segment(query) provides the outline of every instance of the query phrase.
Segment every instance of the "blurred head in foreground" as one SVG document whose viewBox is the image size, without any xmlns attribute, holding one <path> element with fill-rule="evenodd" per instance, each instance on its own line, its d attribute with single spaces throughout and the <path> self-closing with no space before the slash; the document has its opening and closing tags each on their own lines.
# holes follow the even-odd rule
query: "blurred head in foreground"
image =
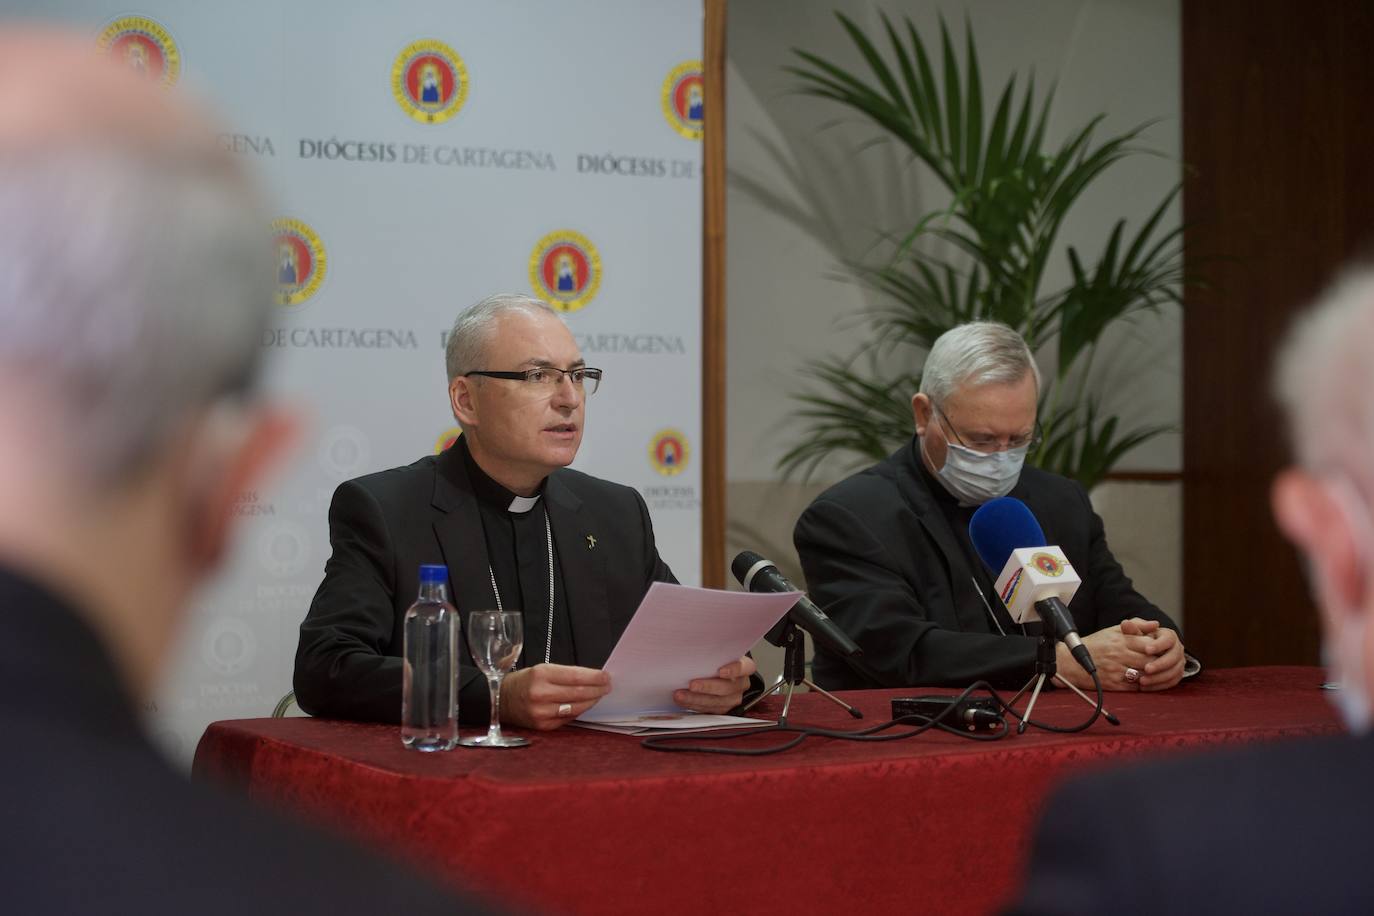
<svg viewBox="0 0 1374 916">
<path fill-rule="evenodd" d="M 1334 676 L 1344 687 L 1333 695 L 1351 731 L 1366 732 L 1371 725 L 1371 698 L 1374 694 L 1374 469 L 1374 268 L 1364 267 L 1346 273 L 1296 323 L 1279 353 L 1274 387 L 1285 412 L 1296 463 L 1274 481 L 1271 501 L 1279 526 L 1303 553 L 1321 613 L 1324 651 Z"/>
<path fill-rule="evenodd" d="M 234 495 L 253 485 L 290 436 L 291 423 L 255 400 L 254 387 L 261 337 L 271 306 L 272 254 L 255 190 L 190 102 L 93 53 L 88 41 L 54 32 L 27 29 L 0 31 L 0 566 L 32 577 L 72 601 L 101 635 L 132 693 L 144 696 L 155 681 L 189 594 L 220 558 L 234 519 Z"/>
</svg>

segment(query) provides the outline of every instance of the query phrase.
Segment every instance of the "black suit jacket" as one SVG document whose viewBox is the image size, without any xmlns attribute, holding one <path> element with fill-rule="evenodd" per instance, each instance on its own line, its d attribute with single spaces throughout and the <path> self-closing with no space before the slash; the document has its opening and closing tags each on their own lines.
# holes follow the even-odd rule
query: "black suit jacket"
<svg viewBox="0 0 1374 916">
<path fill-rule="evenodd" d="M 914 448 L 908 443 L 882 462 L 823 491 L 797 522 L 793 535 L 811 597 L 862 647 L 868 672 L 859 673 L 843 660 L 818 649 L 814 661 L 814 680 L 827 689 L 929 685 L 965 686 L 982 678 L 1001 686 L 1018 686 L 1033 674 L 1037 640 L 1020 634 L 998 634 L 975 585 L 969 561 L 920 473 Z M 1060 546 L 1084 582 L 1069 606 L 1081 634 L 1087 634 L 1136 616 L 1178 629 L 1174 622 L 1135 590 L 1108 548 L 1100 521 L 1081 486 L 1065 478 L 1027 466 L 1010 495 L 1025 502 L 1042 526 L 1048 543 Z M 999 600 L 987 586 L 982 586 L 987 602 Z"/>
<path fill-rule="evenodd" d="M 187 781 L 162 758 L 146 737 L 111 660 L 93 632 L 68 605 L 35 583 L 0 569 L 0 726 L 5 748 L 0 755 L 0 873 L 4 912 L 19 914 L 131 913 L 153 914 L 260 914 L 433 913 L 479 912 L 384 858 L 256 808 L 252 801 Z"/>
<path fill-rule="evenodd" d="M 405 466 L 346 481 L 335 492 L 329 515 L 332 554 L 326 564 L 324 577 L 301 628 L 293 684 L 300 707 L 317 716 L 399 723 L 402 691 L 403 616 L 418 594 L 418 566 L 443 563 L 449 567 L 451 599 L 460 612 L 494 607 L 486 545 L 477 503 L 460 449 L 452 449 Z M 653 581 L 677 582 L 657 552 L 647 507 L 636 490 L 563 468 L 547 478 L 544 495 L 571 619 L 577 665 L 601 668 Z M 466 721 L 484 724 L 490 712 L 486 678 L 473 666 L 465 644 L 460 649 L 460 716 Z"/>
<path fill-rule="evenodd" d="M 1010 911 L 1021 916 L 1093 914 L 1374 914 L 1374 840 L 1370 840 L 1374 816 L 1374 738 L 1341 738 L 1301 740 L 1171 760 L 1103 773 L 1068 783 L 1051 797 L 1035 839 L 1023 897 Z"/>
</svg>

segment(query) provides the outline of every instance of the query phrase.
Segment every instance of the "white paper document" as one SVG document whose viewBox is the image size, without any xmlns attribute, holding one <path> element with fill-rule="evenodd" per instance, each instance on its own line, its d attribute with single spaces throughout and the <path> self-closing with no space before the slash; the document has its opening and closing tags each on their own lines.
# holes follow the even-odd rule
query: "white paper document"
<svg viewBox="0 0 1374 916">
<path fill-rule="evenodd" d="M 629 735 L 642 736 L 661 734 L 683 734 L 721 729 L 765 727 L 777 724 L 771 720 L 735 716 L 688 713 L 647 714 L 611 721 L 579 719 L 569 724 L 577 727 Z"/>
<path fill-rule="evenodd" d="M 714 676 L 719 668 L 745 654 L 796 602 L 801 593 L 744 593 L 653 583 L 603 668 L 611 676 L 611 692 L 580 718 L 578 722 L 619 726 L 615 730 L 631 728 L 674 729 L 722 727 L 759 724 L 760 720 L 686 714 L 673 700 L 673 693 L 695 679 Z M 692 719 L 708 720 L 693 725 Z"/>
</svg>

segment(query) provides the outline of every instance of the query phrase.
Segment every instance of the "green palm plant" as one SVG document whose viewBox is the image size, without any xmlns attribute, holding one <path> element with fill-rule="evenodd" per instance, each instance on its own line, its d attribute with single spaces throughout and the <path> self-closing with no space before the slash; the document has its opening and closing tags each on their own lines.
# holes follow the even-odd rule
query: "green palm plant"
<svg viewBox="0 0 1374 916">
<path fill-rule="evenodd" d="M 821 462 L 837 452 L 851 454 L 854 464 L 880 459 L 912 434 L 909 399 L 920 375 L 882 373 L 878 355 L 906 345 L 926 351 L 944 330 L 973 319 L 994 319 L 1018 329 L 1043 365 L 1051 364 L 1041 396 L 1041 419 L 1046 435 L 1030 462 L 1093 486 L 1130 449 L 1169 429 L 1165 425 L 1127 426 L 1104 412 L 1086 384 L 1105 328 L 1180 301 L 1184 278 L 1181 226 L 1163 231 L 1160 223 L 1179 190 L 1176 185 L 1133 233 L 1118 220 L 1094 263 L 1070 245 L 1064 251 L 1072 281 L 1063 289 L 1043 289 L 1062 223 L 1090 184 L 1113 164 L 1144 151 L 1133 145 L 1148 124 L 1099 140 L 1100 114 L 1055 145 L 1046 138 L 1053 89 L 1038 99 L 1033 76 L 1019 92 L 1015 74 L 1006 82 L 988 119 L 974 38 L 967 23 L 962 73 L 948 28 L 940 21 L 940 78 L 916 28 L 908 18 L 901 31 L 883 14 L 888 56 L 844 14 L 835 14 L 867 65 L 868 75 L 852 73 L 805 50 L 793 49 L 801 62 L 787 69 L 799 79 L 804 93 L 842 104 L 903 146 L 950 193 L 949 205 L 923 214 L 906 233 L 891 238 L 893 252 L 878 263 L 850 263 L 852 275 L 879 294 L 884 304 L 872 310 L 873 342 L 860 357 L 822 359 L 805 369 L 822 392 L 796 395 L 807 434 L 778 463 L 785 473 L 809 476 Z M 937 239 L 953 256 L 932 254 Z"/>
</svg>

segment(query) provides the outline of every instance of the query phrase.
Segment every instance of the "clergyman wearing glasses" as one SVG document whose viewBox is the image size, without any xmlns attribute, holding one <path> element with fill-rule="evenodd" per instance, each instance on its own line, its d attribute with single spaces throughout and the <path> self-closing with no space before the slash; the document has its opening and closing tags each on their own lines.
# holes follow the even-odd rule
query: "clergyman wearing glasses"
<svg viewBox="0 0 1374 916">
<path fill-rule="evenodd" d="M 965 686 L 983 678 L 999 686 L 1021 687 L 1034 673 L 1037 640 L 1010 618 L 969 538 L 969 521 L 977 507 L 991 499 L 1009 495 L 1025 502 L 1044 530 L 1048 543 L 1061 547 L 1084 582 L 1069 606 L 1106 689 L 1158 691 L 1173 687 L 1195 663 L 1186 658 L 1176 623 L 1136 591 L 1107 546 L 1102 523 L 1081 486 L 1065 478 L 1023 465 L 1026 456 L 1040 441 L 1036 410 L 1041 379 L 1032 354 L 1015 330 L 994 322 L 972 322 L 947 331 L 934 344 L 923 369 L 920 391 L 911 397 L 916 435 L 887 459 L 829 488 L 812 503 L 795 526 L 794 539 L 812 598 L 863 648 L 867 672 L 854 671 L 842 659 L 817 651 L 813 679 L 828 689 L 928 685 Z M 1090 689 L 1093 683 L 1060 642 L 1057 672 L 1078 686 Z"/>
<path fill-rule="evenodd" d="M 602 370 L 586 366 L 574 338 L 556 312 L 543 301 L 519 295 L 496 295 L 467 308 L 455 321 L 446 348 L 449 401 L 463 434 L 441 454 L 346 482 L 335 491 L 329 515 L 332 554 L 301 631 L 293 681 L 300 707 L 316 715 L 384 722 L 399 721 L 402 706 L 402 616 L 417 595 L 420 564 L 447 564 L 450 595 L 459 612 L 503 606 L 523 610 L 525 637 L 523 653 L 501 692 L 501 719 L 511 725 L 553 729 L 580 716 L 612 688 L 600 669 L 653 581 L 676 581 L 657 551 L 648 510 L 638 491 L 569 469 L 582 440 L 586 403 L 602 383 Z M 755 667 L 747 656 L 685 685 L 674 698 L 681 706 L 705 712 L 725 712 L 739 704 Z M 459 715 L 466 721 L 484 723 L 490 707 L 486 679 L 463 657 Z"/>
</svg>

